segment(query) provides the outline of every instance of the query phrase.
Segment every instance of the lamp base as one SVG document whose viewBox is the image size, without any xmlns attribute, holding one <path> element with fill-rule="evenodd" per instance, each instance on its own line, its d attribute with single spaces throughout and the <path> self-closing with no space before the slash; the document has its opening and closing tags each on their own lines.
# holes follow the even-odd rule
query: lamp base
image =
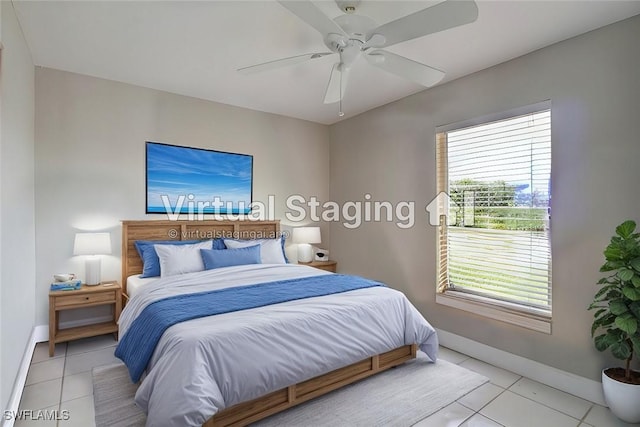
<svg viewBox="0 0 640 427">
<path fill-rule="evenodd" d="M 93 256 L 86 259 L 85 268 L 85 281 L 88 286 L 95 286 L 100 284 L 101 280 L 101 260 L 99 256 Z"/>
<path fill-rule="evenodd" d="M 312 247 L 310 244 L 306 243 L 300 243 L 302 244 L 298 244 L 298 262 L 303 262 L 307 263 L 313 261 L 313 252 Z"/>
</svg>

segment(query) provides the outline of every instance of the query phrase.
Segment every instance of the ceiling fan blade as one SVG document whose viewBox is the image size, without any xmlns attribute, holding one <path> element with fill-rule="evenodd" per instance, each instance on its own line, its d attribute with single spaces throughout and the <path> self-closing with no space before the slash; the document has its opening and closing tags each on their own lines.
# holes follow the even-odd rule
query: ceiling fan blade
<svg viewBox="0 0 640 427">
<path fill-rule="evenodd" d="M 348 68 L 341 67 L 341 63 L 335 63 L 332 69 L 330 79 L 325 94 L 324 103 L 327 104 L 335 103 L 340 101 L 344 95 L 348 78 Z"/>
<path fill-rule="evenodd" d="M 309 53 L 281 59 L 245 67 L 238 69 L 237 71 L 244 74 L 251 74 L 292 65 L 333 54 L 333 52 L 324 52 L 322 53 Z"/>
<path fill-rule="evenodd" d="M 396 54 L 382 50 L 374 50 L 371 53 L 364 55 L 369 63 L 389 72 L 423 85 L 429 87 L 439 82 L 446 74 L 442 71 L 425 65 Z"/>
<path fill-rule="evenodd" d="M 303 21 L 314 28 L 323 35 L 323 37 L 333 33 L 346 36 L 342 28 L 326 15 L 311 2 L 307 0 L 278 0 L 279 3 Z"/>
<path fill-rule="evenodd" d="M 376 47 L 384 47 L 393 45 L 398 43 L 441 31 L 458 26 L 474 22 L 478 16 L 478 8 L 476 4 L 473 0 L 446 0 L 433 6 L 403 17 L 380 26 L 370 32 L 367 36 L 367 41 L 375 34 L 381 35 L 386 39 L 384 44 L 376 44 Z"/>
</svg>

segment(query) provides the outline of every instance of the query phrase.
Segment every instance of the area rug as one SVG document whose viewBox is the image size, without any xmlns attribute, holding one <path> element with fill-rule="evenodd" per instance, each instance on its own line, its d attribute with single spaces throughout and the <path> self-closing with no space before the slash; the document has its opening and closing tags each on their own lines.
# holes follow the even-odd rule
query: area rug
<svg viewBox="0 0 640 427">
<path fill-rule="evenodd" d="M 322 427 L 357 427 L 384 426 L 409 427 L 467 394 L 488 381 L 486 377 L 441 359 L 434 365 L 420 352 L 417 358 L 402 365 L 348 386 L 253 424 L 257 427 L 307 426 Z M 144 426 L 145 416 L 133 403 L 136 387 L 131 383 L 124 365 L 111 365 L 93 369 L 93 379 L 96 427 L 133 426 Z"/>
</svg>

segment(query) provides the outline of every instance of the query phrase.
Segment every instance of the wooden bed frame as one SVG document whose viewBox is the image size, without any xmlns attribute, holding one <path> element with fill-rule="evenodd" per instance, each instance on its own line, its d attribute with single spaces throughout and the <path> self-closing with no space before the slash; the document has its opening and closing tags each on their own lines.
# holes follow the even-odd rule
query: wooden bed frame
<svg viewBox="0 0 640 427">
<path fill-rule="evenodd" d="M 403 346 L 385 353 L 371 357 L 356 363 L 271 393 L 250 401 L 238 404 L 221 411 L 205 422 L 204 427 L 244 426 L 302 403 L 309 400 L 403 363 L 416 357 L 417 344 Z M 279 221 L 226 221 L 208 220 L 200 221 L 137 220 L 122 222 L 122 281 L 123 295 L 127 298 L 126 282 L 128 277 L 142 272 L 142 263 L 134 244 L 135 240 L 191 240 L 221 238 L 250 239 L 259 238 L 276 238 L 279 234 Z"/>
</svg>

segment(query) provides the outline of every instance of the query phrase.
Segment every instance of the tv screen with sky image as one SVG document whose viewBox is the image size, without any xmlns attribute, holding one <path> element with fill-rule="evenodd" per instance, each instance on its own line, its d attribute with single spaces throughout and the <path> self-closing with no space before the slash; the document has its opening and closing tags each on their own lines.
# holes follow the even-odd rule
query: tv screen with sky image
<svg viewBox="0 0 640 427">
<path fill-rule="evenodd" d="M 179 146 L 146 141 L 146 213 L 175 214 L 203 213 L 208 214 L 250 214 L 252 199 L 252 176 L 253 156 L 205 149 Z"/>
</svg>

